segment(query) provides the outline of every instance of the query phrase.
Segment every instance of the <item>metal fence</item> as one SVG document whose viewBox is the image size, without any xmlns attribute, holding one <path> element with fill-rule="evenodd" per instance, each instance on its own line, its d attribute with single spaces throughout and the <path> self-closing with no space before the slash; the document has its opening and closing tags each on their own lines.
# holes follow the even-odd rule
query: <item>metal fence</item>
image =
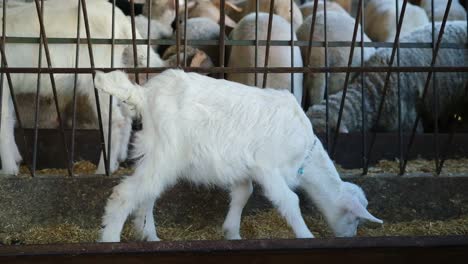
<svg viewBox="0 0 468 264">
<path fill-rule="evenodd" d="M 114 68 L 114 61 L 110 58 L 109 67 L 103 68 L 94 66 L 93 48 L 97 45 L 111 45 L 112 53 L 115 45 L 132 45 L 135 63 L 137 59 L 137 45 L 163 45 L 176 45 L 177 53 L 183 52 L 183 58 L 177 57 L 177 67 L 189 72 L 210 73 L 219 73 L 222 79 L 226 73 L 252 73 L 263 74 L 262 87 L 266 86 L 268 74 L 277 73 L 327 73 L 326 84 L 328 88 L 328 74 L 340 72 L 346 73 L 346 80 L 343 84 L 343 94 L 336 127 L 340 127 L 348 85 L 352 73 L 359 73 L 362 79 L 368 72 L 384 72 L 386 75 L 382 98 L 378 103 L 377 124 L 381 117 L 391 74 L 422 72 L 428 73 L 422 95 L 424 101 L 428 90 L 437 91 L 434 80 L 439 72 L 468 72 L 468 65 L 459 66 L 438 66 L 436 59 L 441 49 L 468 49 L 468 39 L 464 45 L 453 43 L 441 43 L 450 7 L 454 1 L 448 0 L 440 32 L 435 31 L 435 21 L 432 19 L 433 39 L 432 43 L 400 43 L 400 35 L 407 7 L 410 1 L 395 1 L 396 18 L 395 23 L 397 31 L 393 42 L 366 42 L 357 36 L 364 36 L 364 27 L 359 28 L 359 24 L 364 25 L 365 17 L 364 12 L 365 0 L 353 0 L 355 22 L 352 41 L 328 41 L 325 29 L 324 41 L 313 41 L 312 37 L 316 31 L 316 24 L 318 0 L 314 0 L 315 6 L 313 10 L 310 37 L 308 41 L 294 40 L 294 29 L 291 22 L 291 39 L 287 41 L 272 40 L 272 22 L 275 0 L 270 0 L 269 21 L 266 40 L 255 39 L 249 40 L 229 40 L 224 38 L 226 30 L 225 13 L 225 0 L 220 0 L 220 40 L 190 40 L 186 38 L 186 22 L 182 33 L 181 23 L 175 23 L 176 40 L 158 39 L 136 39 L 134 0 L 130 0 L 130 8 L 133 39 L 115 39 L 115 0 L 112 15 L 112 37 L 108 39 L 96 39 L 91 36 L 88 15 L 87 0 L 75 0 L 78 4 L 78 14 L 83 14 L 83 21 L 78 17 L 76 38 L 48 38 L 44 24 L 44 0 L 34 0 L 40 28 L 40 34 L 36 37 L 18 37 L 8 36 L 5 20 L 9 13 L 6 7 L 7 0 L 3 0 L 3 12 L 2 35 L 0 48 L 2 61 L 0 96 L 5 89 L 3 80 L 6 78 L 17 120 L 17 126 L 20 136 L 16 141 L 22 141 L 27 148 L 24 159 L 32 176 L 36 175 L 38 140 L 38 131 L 39 95 L 35 99 L 35 120 L 32 145 L 27 142 L 16 98 L 15 85 L 12 81 L 11 74 L 37 74 L 37 95 L 41 88 L 41 74 L 48 74 L 52 85 L 53 95 L 59 122 L 60 140 L 57 144 L 63 145 L 63 152 L 67 159 L 68 176 L 72 176 L 76 145 L 76 132 L 75 121 L 72 124 L 69 141 L 58 105 L 55 76 L 59 74 L 74 74 L 73 121 L 76 120 L 76 99 L 77 75 L 82 74 L 90 74 L 94 76 L 96 70 L 107 72 L 115 70 L 123 70 L 130 74 L 135 73 L 136 82 L 140 82 L 138 73 L 157 73 L 167 69 L 148 67 Z M 8 67 L 8 50 L 5 50 L 5 43 L 28 44 L 39 44 L 39 50 L 44 50 L 47 64 L 41 66 L 42 52 L 39 52 L 38 66 L 22 67 Z M 262 66 L 256 60 L 255 67 L 245 67 L 239 68 L 227 67 L 225 59 L 228 46 L 245 46 L 266 47 L 265 62 Z M 211 68 L 194 68 L 187 65 L 187 49 L 188 45 L 210 45 L 219 46 L 219 65 Z M 295 47 L 307 47 L 308 53 L 303 67 L 294 67 L 294 56 L 291 56 L 291 67 L 270 67 L 268 59 L 271 46 L 290 46 L 292 55 Z M 434 132 L 432 136 L 433 151 L 436 174 L 440 174 L 455 137 L 456 129 L 443 136 L 443 144 L 437 122 L 439 111 L 434 103 Z M 408 160 L 417 136 L 416 130 L 420 121 L 419 116 L 408 136 L 401 126 L 401 110 L 399 105 L 399 128 L 397 134 L 398 151 L 395 156 L 399 159 L 400 174 L 404 174 Z M 48 46 L 57 44 L 74 44 L 76 48 L 75 68 L 54 68 Z M 427 66 L 409 67 L 400 66 L 400 50 L 407 48 L 421 48 L 432 49 L 433 55 L 431 64 Z M 352 138 L 360 141 L 361 149 L 362 173 L 367 174 L 379 132 L 362 130 L 360 134 Z M 365 47 L 390 48 L 391 52 L 389 64 L 384 67 L 365 66 L 363 56 Z M 95 88 L 95 101 L 98 113 L 100 143 L 106 165 L 106 174 L 109 174 L 109 154 L 112 148 L 111 144 L 105 145 L 103 126 L 101 111 L 110 111 L 109 129 L 111 129 L 112 109 L 101 109 L 98 98 L 107 95 L 99 94 Z M 328 59 L 328 49 L 334 47 L 350 47 L 348 66 L 337 67 L 329 66 Z M 329 128 L 330 124 L 327 118 L 327 132 L 322 136 L 330 153 L 333 157 L 338 149 L 339 138 L 345 136 Z M 325 61 L 323 67 L 312 67 L 309 60 L 311 51 L 319 46 L 325 49 Z M 175 1 L 176 21 L 185 21 L 188 17 L 188 1 Z M 80 54 L 79 45 L 87 45 L 89 53 L 90 67 L 83 68 L 78 65 Z M 361 66 L 352 66 L 353 55 L 357 49 L 361 51 Z M 307 110 L 307 92 L 304 90 L 303 107 Z M 83 24 L 86 30 L 86 36 L 80 36 L 79 29 Z M 325 18 L 324 27 L 327 28 L 327 4 L 324 8 Z M 326 87 L 325 99 L 328 113 L 328 103 L 329 93 Z M 365 129 L 367 120 L 363 118 L 361 126 Z M 151 24 L 148 22 L 148 36 L 150 36 Z M 362 112 L 366 111 L 364 102 L 362 102 Z M 294 17 L 294 11 L 292 7 L 289 14 Z M 258 20 L 259 1 L 257 1 L 257 16 Z M 468 97 L 468 85 L 464 92 Z M 434 13 L 434 0 L 431 5 Z M 149 7 L 149 18 L 152 11 Z M 108 143 L 111 141 L 109 132 Z M 289 0 L 291 5 L 295 1 Z M 362 88 L 366 88 L 363 81 Z M 178 12 L 183 8 L 184 12 Z"/>
</svg>

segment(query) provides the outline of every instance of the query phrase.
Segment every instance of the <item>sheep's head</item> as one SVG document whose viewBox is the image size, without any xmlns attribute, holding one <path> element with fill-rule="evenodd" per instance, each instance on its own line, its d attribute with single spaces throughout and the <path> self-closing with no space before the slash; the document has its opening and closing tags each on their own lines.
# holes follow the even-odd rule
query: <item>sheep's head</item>
<svg viewBox="0 0 468 264">
<path fill-rule="evenodd" d="M 368 221 L 382 224 L 383 221 L 370 214 L 367 209 L 368 202 L 362 189 L 358 186 L 352 183 L 344 182 L 342 189 L 337 201 L 337 205 L 334 210 L 328 213 L 327 219 L 336 236 L 341 237 L 351 237 L 356 235 L 358 225 L 363 221 Z"/>
<path fill-rule="evenodd" d="M 190 67 L 196 67 L 207 68 L 214 67 L 213 63 L 209 56 L 204 52 L 198 49 L 192 48 L 194 47 L 187 46 L 187 65 Z M 168 48 L 165 52 L 163 58 L 165 61 L 166 65 L 171 66 L 176 66 L 177 56 L 177 48 L 175 45 Z M 179 55 L 180 61 L 182 64 L 184 57 L 183 53 L 184 49 L 184 46 L 180 46 Z"/>
</svg>

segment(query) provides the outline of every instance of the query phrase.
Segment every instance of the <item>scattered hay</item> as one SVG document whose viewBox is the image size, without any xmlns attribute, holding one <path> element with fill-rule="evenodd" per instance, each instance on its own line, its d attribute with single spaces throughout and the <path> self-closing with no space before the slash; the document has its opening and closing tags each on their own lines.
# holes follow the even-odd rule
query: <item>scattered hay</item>
<svg viewBox="0 0 468 264">
<path fill-rule="evenodd" d="M 449 176 L 451 175 L 468 174 L 468 159 L 463 158 L 461 159 L 456 159 L 446 160 L 441 174 Z M 368 174 L 372 176 L 372 175 L 383 174 L 398 174 L 400 170 L 399 165 L 399 160 L 397 159 L 394 161 L 386 160 L 382 160 L 373 166 L 369 167 Z M 434 173 L 436 168 L 433 160 L 416 159 L 408 161 L 406 168 L 406 173 L 416 174 L 417 173 Z M 342 174 L 349 174 L 353 175 L 362 173 L 362 169 L 346 169 L 342 168 L 339 164 L 335 164 L 338 171 Z"/>
<path fill-rule="evenodd" d="M 363 237 L 370 236 L 401 236 L 405 235 L 416 236 L 459 235 L 468 235 L 468 215 L 459 218 L 443 221 L 421 221 L 417 220 L 408 222 L 392 223 L 386 223 L 382 225 L 369 224 L 359 228 L 358 235 Z M 85 229 L 72 224 L 63 224 L 57 226 L 32 228 L 21 233 L 9 234 L 4 234 L 0 233 L 0 242 L 6 244 L 42 244 L 65 243 L 78 243 L 93 242 L 97 240 L 99 236 L 99 229 Z M 241 235 L 246 239 L 271 239 L 294 238 L 293 233 L 284 220 L 275 210 L 270 210 L 243 217 L 241 229 Z M 158 227 L 158 235 L 163 240 L 172 241 L 195 240 L 218 240 L 223 238 L 220 226 L 206 225 L 201 223 L 188 226 L 181 226 L 173 225 L 162 222 Z M 315 218 L 309 216 L 305 216 L 305 220 L 314 235 L 319 238 L 325 238 L 334 236 L 328 228 L 324 220 Z M 126 225 L 123 231 L 122 237 L 122 241 L 132 241 L 137 239 L 130 225 Z"/>
<path fill-rule="evenodd" d="M 87 161 L 81 161 L 74 163 L 73 172 L 75 176 L 84 175 L 92 175 L 96 172 L 97 166 L 91 162 Z M 57 176 L 61 176 L 68 175 L 67 169 L 43 169 L 41 170 L 37 170 L 36 173 L 38 175 Z M 118 176 L 127 175 L 133 173 L 133 168 L 120 167 L 117 171 L 111 175 Z M 20 175 L 29 175 L 30 173 L 26 165 L 20 166 Z"/>
</svg>

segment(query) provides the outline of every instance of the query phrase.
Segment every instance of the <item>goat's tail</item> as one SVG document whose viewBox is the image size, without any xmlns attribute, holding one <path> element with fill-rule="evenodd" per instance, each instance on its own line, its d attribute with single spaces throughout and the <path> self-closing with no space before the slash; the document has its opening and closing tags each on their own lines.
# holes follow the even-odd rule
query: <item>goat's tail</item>
<svg viewBox="0 0 468 264">
<path fill-rule="evenodd" d="M 96 71 L 95 82 L 96 88 L 102 91 L 110 94 L 116 97 L 126 103 L 134 106 L 139 109 L 143 108 L 145 98 L 143 94 L 143 88 L 138 85 L 132 83 L 129 79 L 127 74 L 121 71 L 115 71 L 107 73 Z"/>
</svg>

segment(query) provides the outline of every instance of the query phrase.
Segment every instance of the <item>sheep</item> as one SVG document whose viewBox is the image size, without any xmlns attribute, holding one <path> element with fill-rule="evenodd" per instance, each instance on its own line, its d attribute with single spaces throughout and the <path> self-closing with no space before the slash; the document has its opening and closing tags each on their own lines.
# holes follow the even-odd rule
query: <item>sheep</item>
<svg viewBox="0 0 468 264">
<path fill-rule="evenodd" d="M 399 10 L 397 15 L 396 8 L 396 0 L 372 0 L 367 3 L 365 10 L 365 23 L 364 28 L 366 33 L 373 41 L 384 42 L 393 42 L 395 38 L 397 30 L 396 17 L 400 17 L 403 3 L 403 0 L 399 0 Z M 429 20 L 424 10 L 418 6 L 408 3 L 406 9 L 401 30 L 400 37 L 402 37 L 412 32 L 416 29 L 428 23 Z"/>
<path fill-rule="evenodd" d="M 220 31 L 220 27 L 217 23 L 210 19 L 205 17 L 198 17 L 194 18 L 187 19 L 187 40 L 219 40 Z M 193 48 L 197 48 L 205 52 L 209 56 L 212 61 L 214 65 L 219 66 L 219 47 L 211 45 L 192 45 Z M 183 37 L 184 35 L 184 24 L 181 24 L 180 29 L 180 36 Z M 175 32 L 173 37 L 175 40 Z"/>
<path fill-rule="evenodd" d="M 296 187 L 303 188 L 322 212 L 337 236 L 354 236 L 359 222 L 364 219 L 379 223 L 383 223 L 367 211 L 368 202 L 361 187 L 341 180 L 331 160 L 313 131 L 310 123 L 294 97 L 289 92 L 270 89 L 258 89 L 237 83 L 171 69 L 163 72 L 150 80 L 143 86 L 133 85 L 124 73 L 117 71 L 107 73 L 97 72 L 95 79 L 96 87 L 117 97 L 136 108 L 141 115 L 144 125 L 143 130 L 137 132 L 134 157 L 140 157 L 133 175 L 125 178 L 115 187 L 107 203 L 102 222 L 100 242 L 118 242 L 126 218 L 131 212 L 135 212 L 134 226 L 141 238 L 150 241 L 158 241 L 153 216 L 153 208 L 155 201 L 164 190 L 172 186 L 181 178 L 197 184 L 215 185 L 229 189 L 231 194 L 231 203 L 223 228 L 226 239 L 240 239 L 239 229 L 242 210 L 252 192 L 252 181 L 256 182 L 290 225 L 298 238 L 313 238 L 301 215 L 298 196 L 292 191 Z"/>
<path fill-rule="evenodd" d="M 371 72 L 364 76 L 365 91 L 361 93 L 361 81 L 359 77 L 352 81 L 348 88 L 340 129 L 344 131 L 358 131 L 362 129 L 361 122 L 362 118 L 361 105 L 362 96 L 364 96 L 366 112 L 364 114 L 367 121 L 364 130 L 369 130 L 390 132 L 398 130 L 398 98 L 397 73 L 390 75 L 390 80 L 380 121 L 376 125 L 376 118 L 384 87 L 385 80 L 387 73 L 383 72 Z M 422 121 L 424 128 L 434 123 L 432 109 L 434 97 L 430 86 L 424 103 L 421 99 L 424 87 L 428 74 L 424 72 L 400 74 L 401 94 L 401 124 L 404 131 L 412 129 L 417 116 L 425 117 Z M 439 122 L 443 123 L 452 116 L 454 108 L 467 108 L 463 104 L 463 97 L 468 78 L 466 73 L 447 72 L 438 74 L 435 83 L 438 93 L 439 109 Z M 430 66 L 432 58 L 432 49 L 416 48 L 400 49 L 400 66 Z M 436 63 L 439 66 L 467 66 L 468 51 L 464 49 L 458 49 L 440 48 Z M 466 28 L 466 22 L 459 21 L 447 23 L 443 36 L 442 43 L 452 43 L 465 44 L 467 35 Z M 317 131 L 325 131 L 325 101 L 320 104 L 313 106 L 306 112 Z M 430 24 L 410 34 L 401 41 L 423 43 L 432 43 L 432 29 Z M 329 96 L 329 124 L 331 129 L 335 131 L 337 122 L 342 92 Z M 365 66 L 377 67 L 382 66 L 388 66 L 391 54 L 391 49 L 380 49 L 367 61 Z M 440 23 L 436 23 L 436 37 L 440 29 Z M 419 127 L 417 131 L 422 132 L 423 127 Z"/>
<path fill-rule="evenodd" d="M 2 104 L 0 136 L 0 155 L 2 163 L 1 174 L 18 174 L 18 163 L 22 159 L 14 140 L 14 127 L 15 119 L 11 105 L 8 84 L 4 77 Z M 47 37 L 62 37 L 76 38 L 77 18 L 78 3 L 74 1 L 48 0 L 44 2 L 44 21 Z M 22 36 L 35 37 L 39 36 L 39 26 L 35 4 L 30 4 L 20 8 L 10 9 L 6 18 L 7 36 Z M 131 118 L 127 116 L 126 105 L 122 105 L 115 99 L 112 106 L 113 110 L 112 135 L 112 150 L 110 164 L 110 173 L 118 169 L 119 153 L 124 152 L 121 142 L 128 142 L 128 139 L 122 138 L 130 135 L 131 123 Z M 95 38 L 111 38 L 111 23 L 112 5 L 104 0 L 87 1 L 88 18 L 91 36 Z M 38 62 L 38 44 L 31 45 L 6 43 L 5 47 L 7 60 L 10 67 L 36 67 Z M 54 67 L 75 67 L 75 44 L 55 44 L 49 46 L 51 60 Z M 37 74 L 11 74 L 12 82 L 14 86 L 15 94 L 29 93 L 34 92 L 36 88 Z M 74 83 L 74 74 L 60 74 L 54 76 L 59 100 L 71 100 Z M 93 115 L 97 115 L 92 77 L 87 74 L 79 74 L 77 84 L 77 94 L 88 98 L 93 109 Z M 115 13 L 115 38 L 120 39 L 132 39 L 132 32 L 130 22 L 118 8 Z M 94 45 L 93 50 L 95 67 L 109 67 L 111 62 L 111 50 L 110 45 Z M 109 97 L 101 95 L 100 102 L 105 143 L 107 146 Z M 39 96 L 51 97 L 52 93 L 50 77 L 44 73 L 41 79 L 41 90 Z M 80 56 L 79 67 L 90 67 L 88 48 L 87 44 L 81 44 L 80 49 Z M 114 54 L 115 67 L 125 67 L 122 57 L 123 52 L 127 47 L 123 45 L 115 45 Z M 154 68 L 165 64 L 155 52 L 151 57 L 151 64 Z M 145 45 L 138 45 L 138 58 L 145 61 L 147 56 Z M 104 173 L 104 163 L 101 157 L 97 173 Z M 80 30 L 80 37 L 86 37 L 85 27 L 82 23 Z M 42 67 L 47 66 L 46 57 L 43 53 L 42 60 Z M 138 40 L 140 35 L 136 31 Z"/>
<path fill-rule="evenodd" d="M 355 21 L 349 14 L 341 11 L 327 11 L 327 41 L 352 41 Z M 304 89 L 308 93 L 310 100 L 307 102 L 312 105 L 320 103 L 324 98 L 325 94 L 326 74 L 322 73 L 311 73 L 306 76 L 304 83 Z M 342 66 L 347 66 L 349 61 L 350 47 L 333 47 L 328 49 L 328 64 L 333 67 Z M 346 77 L 346 73 L 330 73 L 328 87 L 329 94 L 337 93 L 343 89 Z M 311 66 L 317 67 L 321 67 L 325 66 L 325 48 L 316 47 L 312 47 L 309 60 Z M 324 12 L 317 12 L 313 41 L 324 41 Z M 298 39 L 302 41 L 308 41 L 310 37 L 310 28 L 312 24 L 313 17 L 309 16 L 297 31 Z M 352 65 L 356 66 L 361 64 L 361 49 L 355 46 L 353 57 Z M 364 48 L 364 60 L 369 59 L 375 51 L 375 48 Z M 308 47 L 301 47 L 303 57 L 303 61 L 307 61 Z M 361 41 L 360 27 L 359 26 L 356 41 Z M 370 40 L 364 33 L 364 42 L 370 42 Z"/>
<path fill-rule="evenodd" d="M 298 5 L 293 1 L 293 17 L 291 20 L 291 5 L 289 0 L 277 0 L 274 4 L 274 14 L 278 15 L 282 17 L 288 21 L 288 22 L 293 24 L 295 31 L 303 22 L 303 17 Z M 244 17 L 248 14 L 256 11 L 256 0 L 247 0 L 243 7 L 242 17 Z M 259 4 L 259 12 L 270 12 L 270 6 L 271 0 L 258 0 Z"/>
<path fill-rule="evenodd" d="M 451 6 L 448 17 L 448 20 L 466 20 L 466 11 L 459 1 L 455 0 L 451 2 Z M 448 4 L 448 0 L 434 0 L 434 21 L 442 21 Z M 420 5 L 427 13 L 427 14 L 432 20 L 432 5 L 431 0 L 421 0 Z"/>
<path fill-rule="evenodd" d="M 220 21 L 220 6 L 221 4 L 220 0 L 192 0 L 187 4 L 188 12 L 188 18 L 204 17 L 208 18 L 217 23 L 221 22 Z M 225 0 L 225 8 L 226 12 L 236 12 L 238 13 L 242 11 L 235 5 Z M 234 28 L 237 24 L 230 16 L 226 14 L 225 17 L 225 25 L 230 28 Z M 185 14 L 181 13 L 181 17 Z M 182 7 L 182 12 L 184 11 Z"/>
<path fill-rule="evenodd" d="M 313 15 L 314 1 L 310 1 L 312 2 L 307 2 L 301 5 L 300 8 L 302 14 L 305 19 L 310 16 Z M 337 2 L 327 1 L 327 12 L 330 11 L 335 11 L 344 12 L 347 14 L 349 13 L 339 4 Z M 318 0 L 317 12 L 323 12 L 324 10 L 324 4 L 323 0 Z"/>
<path fill-rule="evenodd" d="M 233 46 L 230 51 L 228 67 L 255 67 L 255 46 Z M 243 18 L 232 32 L 230 38 L 234 40 L 255 40 L 255 14 L 253 13 Z M 291 46 L 270 46 L 269 67 L 291 67 Z M 291 28 L 289 23 L 283 18 L 277 15 L 273 15 L 271 40 L 291 40 Z M 270 73 L 268 76 L 266 86 L 271 88 L 291 90 L 291 74 L 287 73 Z M 226 79 L 248 85 L 261 87 L 263 82 L 263 74 L 258 74 L 257 84 L 255 81 L 255 74 L 251 73 L 228 73 Z M 266 40 L 269 18 L 269 14 L 265 13 L 258 13 L 258 40 Z M 293 73 L 294 83 L 294 94 L 298 102 L 302 102 L 302 97 L 303 73 Z M 294 63 L 293 67 L 302 67 L 303 63 L 299 47 L 294 47 Z M 264 65 L 266 46 L 259 46 L 257 55 L 259 68 Z M 296 37 L 294 33 L 294 41 Z"/>
</svg>

